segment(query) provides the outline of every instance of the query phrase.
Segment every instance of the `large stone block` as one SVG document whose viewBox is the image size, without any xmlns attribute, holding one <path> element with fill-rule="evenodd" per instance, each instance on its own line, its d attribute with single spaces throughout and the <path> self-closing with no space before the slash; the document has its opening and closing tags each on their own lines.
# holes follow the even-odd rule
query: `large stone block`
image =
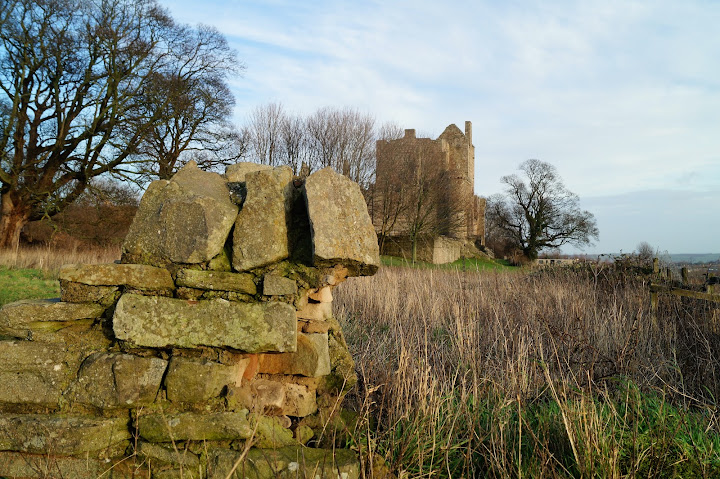
<svg viewBox="0 0 720 479">
<path fill-rule="evenodd" d="M 67 345 L 56 343 L 43 343 L 31 341 L 0 341 L 0 403 L 20 404 L 25 403 L 53 407 L 57 405 L 64 391 L 78 371 L 82 358 L 82 353 L 74 350 L 69 350 Z"/>
<path fill-rule="evenodd" d="M 192 403 L 201 402 L 219 396 L 226 386 L 230 386 L 240 382 L 246 365 L 243 361 L 234 366 L 230 366 L 203 359 L 173 357 L 170 361 L 164 382 L 167 393 L 167 399 L 174 402 L 181 402 Z"/>
<path fill-rule="evenodd" d="M 263 165 L 250 162 L 240 162 L 235 164 L 227 166 L 225 170 L 225 176 L 229 182 L 245 182 L 247 173 L 253 173 L 257 171 L 263 171 L 272 170 L 272 167 L 268 165 Z"/>
<path fill-rule="evenodd" d="M 313 249 L 313 261 L 316 266 L 333 266 L 340 263 L 356 275 L 370 275 L 376 272 L 380 264 L 379 249 L 376 234 L 369 215 L 365 201 L 358 185 L 344 176 L 337 173 L 331 168 L 325 168 L 312 174 L 307 178 L 305 186 L 309 219 L 312 233 Z"/>
<path fill-rule="evenodd" d="M 225 449 L 217 449 L 211 452 L 208 463 L 208 479 L 243 479 L 298 478 L 302 477 L 356 479 L 360 477 L 360 466 L 358 458 L 353 451 L 345 449 L 316 449 L 295 445 L 272 450 L 250 449 L 245 460 L 235 467 L 241 456 L 241 452 Z"/>
<path fill-rule="evenodd" d="M 78 379 L 74 385 L 75 399 L 79 402 L 93 405 L 100 408 L 134 407 L 153 403 L 157 394 L 168 362 L 159 358 L 134 356 L 130 354 L 116 353 L 96 353 L 85 359 L 78 374 Z"/>
<path fill-rule="evenodd" d="M 270 354 L 261 354 L 259 364 L 259 372 L 266 374 L 279 374 L 300 375 L 310 377 L 317 377 L 326 375 L 331 372 L 328 339 L 328 334 L 305 334 L 299 333 L 297 337 L 297 351 L 292 353 Z"/>
<path fill-rule="evenodd" d="M 214 271 L 205 271 L 186 269 L 177 272 L 177 285 L 179 286 L 205 290 L 224 291 L 230 291 L 243 293 L 251 295 L 256 294 L 257 290 L 252 274 Z"/>
<path fill-rule="evenodd" d="M 126 460 L 122 457 L 111 459 L 96 459 L 83 455 L 79 457 L 65 456 L 52 456 L 45 454 L 34 454 L 14 452 L 0 452 L 0 477 L 15 478 L 55 478 L 78 479 L 150 479 L 149 471 L 142 467 L 138 467 L 135 461 Z"/>
<path fill-rule="evenodd" d="M 199 413 L 185 413 L 169 415 L 165 414 L 153 414 L 141 416 L 135 421 L 140 437 L 150 442 L 165 442 L 189 440 L 227 440 L 246 439 L 252 436 L 253 430 L 246 410 L 241 412 Z"/>
<path fill-rule="evenodd" d="M 173 290 L 175 286 L 169 271 L 163 268 L 159 268 L 141 264 L 118 264 L 112 263 L 91 265 L 75 264 L 65 265 L 60 269 L 59 280 L 95 286 L 126 286 L 136 289 L 152 291 L 157 290 Z"/>
<path fill-rule="evenodd" d="M 237 215 L 238 207 L 231 202 L 226 180 L 218 174 L 200 170 L 194 162 L 190 162 L 168 181 L 160 180 L 151 183 L 141 201 L 140 206 L 123 245 L 123 262 L 163 265 L 169 262 L 180 263 L 200 263 L 208 261 L 220 253 Z"/>
<path fill-rule="evenodd" d="M 16 337 L 26 339 L 33 339 L 33 332 L 53 331 L 68 327 L 73 323 L 82 320 L 99 318 L 106 308 L 95 304 L 81 304 L 61 302 L 57 299 L 40 299 L 38 300 L 23 300 L 5 305 L 0 311 L 0 335 Z"/>
<path fill-rule="evenodd" d="M 297 294 L 298 290 L 296 282 L 292 279 L 274 274 L 265 274 L 263 280 L 263 295 L 270 296 L 280 296 L 293 295 Z"/>
<path fill-rule="evenodd" d="M 293 173 L 289 167 L 278 167 L 271 170 L 262 170 L 246 174 L 247 197 L 235 223 L 233 238 L 233 252 L 232 263 L 235 270 L 244 271 L 278 262 L 289 256 L 288 226 L 294 187 L 291 182 Z"/>
<path fill-rule="evenodd" d="M 122 441 L 128 440 L 131 436 L 127 418 L 111 418 L 81 417 L 50 415 L 28 414 L 24 415 L 0 415 L 0 444 L 0 450 L 7 450 L 37 454 L 76 455 L 86 452 L 102 450 Z"/>
<path fill-rule="evenodd" d="M 178 347 L 191 348 L 202 346 L 227 347 L 250 353 L 273 351 L 294 351 L 296 347 L 296 321 L 294 308 L 288 304 L 277 302 L 255 303 L 239 303 L 219 299 L 203 301 L 189 301 L 178 299 L 126 294 L 118 302 L 113 319 L 113 328 L 116 337 L 139 346 L 152 347 Z"/>
</svg>

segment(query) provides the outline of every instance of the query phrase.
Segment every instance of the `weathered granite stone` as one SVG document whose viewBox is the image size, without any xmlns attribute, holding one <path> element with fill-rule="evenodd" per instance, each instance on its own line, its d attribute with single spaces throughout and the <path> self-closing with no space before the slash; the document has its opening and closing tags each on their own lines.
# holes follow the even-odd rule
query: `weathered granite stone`
<svg viewBox="0 0 720 479">
<path fill-rule="evenodd" d="M 121 294 L 119 286 L 95 286 L 61 280 L 60 279 L 61 299 L 63 302 L 76 303 L 95 303 L 104 307 L 108 307 L 114 304 L 119 298 Z"/>
<path fill-rule="evenodd" d="M 250 162 L 240 162 L 235 164 L 227 166 L 225 170 L 225 176 L 228 182 L 246 182 L 246 174 L 258 171 L 263 171 L 272 170 L 273 167 Z"/>
<path fill-rule="evenodd" d="M 246 479 L 296 478 L 298 477 L 356 479 L 360 477 L 360 466 L 358 458 L 353 451 L 345 449 L 316 449 L 295 445 L 285 447 L 275 450 L 251 449 L 245 459 L 231 476 L 231 472 L 241 456 L 241 452 L 228 449 L 216 449 L 211 452 L 208 463 L 208 479 Z"/>
<path fill-rule="evenodd" d="M 192 403 L 201 402 L 219 396 L 226 386 L 233 385 L 240 381 L 245 368 L 246 363 L 242 362 L 235 366 L 230 366 L 203 359 L 173 357 L 170 361 L 164 382 L 167 393 L 167 399 L 174 402 L 183 402 Z"/>
<path fill-rule="evenodd" d="M 247 439 L 252 435 L 253 429 L 249 419 L 247 411 L 234 412 L 206 413 L 202 414 L 190 412 L 170 415 L 156 414 L 145 415 L 138 418 L 135 425 L 138 429 L 140 436 L 148 442 L 166 442 L 186 440 L 224 440 Z"/>
<path fill-rule="evenodd" d="M 378 241 L 373 225 L 368 213 L 366 204 L 358 185 L 347 178 L 328 167 L 311 174 L 307 179 L 305 185 L 309 218 L 312 232 L 313 248 L 313 261 L 316 266 L 332 266 L 338 264 L 344 265 L 356 275 L 371 275 L 376 272 L 380 264 Z"/>
<path fill-rule="evenodd" d="M 60 269 L 59 280 L 95 286 L 126 286 L 136 289 L 153 291 L 154 290 L 172 290 L 175 286 L 169 271 L 163 268 L 158 268 L 141 264 L 118 264 L 113 263 L 92 265 L 80 264 L 73 264 L 65 265 Z"/>
<path fill-rule="evenodd" d="M 225 179 L 217 174 L 200 170 L 194 162 L 189 162 L 168 181 L 159 180 L 151 183 L 141 201 L 140 206 L 123 245 L 123 262 L 149 264 L 162 266 L 168 262 L 181 263 L 201 263 L 210 260 L 221 252 L 237 215 L 238 207 L 231 202 Z"/>
<path fill-rule="evenodd" d="M 18 404 L 27 403 L 52 407 L 57 406 L 63 392 L 77 373 L 83 356 L 83 352 L 72 349 L 72 345 L 67 345 L 60 343 L 43 343 L 31 341 L 14 341 L 0 341 L 0 403 L 9 403 Z M 88 344 L 83 345 L 86 349 L 97 345 L 90 335 Z"/>
<path fill-rule="evenodd" d="M 231 291 L 252 295 L 256 294 L 257 290 L 252 274 L 214 271 L 204 271 L 187 269 L 183 269 L 178 271 L 176 279 L 177 285 L 180 286 L 204 290 Z"/>
<path fill-rule="evenodd" d="M 116 337 L 139 346 L 152 347 L 177 347 L 192 348 L 200 346 L 227 347 L 250 353 L 273 351 L 294 351 L 296 347 L 296 321 L 294 308 L 288 304 L 277 302 L 255 303 L 240 303 L 223 300 L 189 301 L 178 299 L 125 294 L 118 303 L 114 313 L 113 328 Z"/>
<path fill-rule="evenodd" d="M 57 299 L 41 299 L 37 300 L 23 300 L 7 304 L 0 309 L 0 335 L 16 337 L 26 339 L 33 339 L 33 332 L 39 333 L 56 330 L 71 326 L 74 322 L 89 319 L 91 325 L 93 319 L 101 316 L 106 308 L 96 304 L 81 304 L 61 302 Z"/>
<path fill-rule="evenodd" d="M 130 354 L 101 352 L 94 354 L 85 359 L 78 374 L 78 378 L 74 386 L 75 398 L 79 403 L 91 404 L 99 408 L 135 407 L 152 403 L 157 395 L 168 362 L 160 358 L 135 356 Z"/>
<path fill-rule="evenodd" d="M 127 418 L 107 418 L 30 414 L 23 415 L 0 415 L 0 431 L 8 431 L 8 434 L 0 434 L 0 450 L 8 450 L 38 454 L 74 455 L 86 452 L 104 449 L 116 443 L 127 440 L 131 437 Z"/>
<path fill-rule="evenodd" d="M 331 370 L 327 334 L 301 334 L 297 334 L 297 351 L 291 353 L 261 354 L 259 364 L 259 372 L 267 374 L 293 374 L 311 377 L 317 377 L 329 374 Z"/>
<path fill-rule="evenodd" d="M 298 291 L 296 282 L 292 279 L 272 274 L 265 274 L 263 281 L 263 295 L 270 296 L 280 296 L 297 294 Z"/>
<path fill-rule="evenodd" d="M 291 183 L 292 170 L 287 166 L 253 172 L 246 175 L 247 198 L 235 222 L 233 237 L 233 252 L 232 263 L 235 270 L 244 271 L 278 262 L 289 256 L 288 231 L 289 213 L 292 207 L 293 187 Z"/>
</svg>

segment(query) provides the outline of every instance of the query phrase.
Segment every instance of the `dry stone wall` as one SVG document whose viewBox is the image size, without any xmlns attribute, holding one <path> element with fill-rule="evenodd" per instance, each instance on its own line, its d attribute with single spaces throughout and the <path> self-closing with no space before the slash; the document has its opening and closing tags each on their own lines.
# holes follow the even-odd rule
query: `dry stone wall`
<svg viewBox="0 0 720 479">
<path fill-rule="evenodd" d="M 112 265 L 68 265 L 60 271 L 61 299 L 27 300 L 6 305 L 0 311 L 0 477 L 150 478 L 195 477 L 358 477 L 358 461 L 351 451 L 318 449 L 329 426 L 341 427 L 338 411 L 341 399 L 358 379 L 340 327 L 332 314 L 332 289 L 349 276 L 374 274 L 380 262 L 375 234 L 359 187 L 328 168 L 303 179 L 293 178 L 289 170 L 244 163 L 229 167 L 225 176 L 200 170 L 191 162 L 170 180 L 153 182 L 146 191 L 123 247 L 122 261 Z"/>
</svg>

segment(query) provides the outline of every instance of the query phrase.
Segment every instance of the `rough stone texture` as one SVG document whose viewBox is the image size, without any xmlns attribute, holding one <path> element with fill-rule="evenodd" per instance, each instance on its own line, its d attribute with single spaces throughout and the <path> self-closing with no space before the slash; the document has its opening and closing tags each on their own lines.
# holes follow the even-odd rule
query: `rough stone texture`
<svg viewBox="0 0 720 479">
<path fill-rule="evenodd" d="M 199 456 L 189 451 L 178 448 L 177 452 L 173 447 L 167 447 L 157 444 L 139 441 L 136 451 L 139 456 L 143 458 L 150 459 L 151 463 L 159 462 L 165 464 L 170 464 L 177 465 L 196 470 L 200 464 Z"/>
<path fill-rule="evenodd" d="M 280 448 L 286 446 L 296 445 L 297 444 L 291 431 L 284 426 L 282 418 L 273 416 L 271 417 L 254 414 L 248 416 L 255 430 L 253 447 L 264 449 Z"/>
<path fill-rule="evenodd" d="M 119 286 L 94 286 L 60 280 L 61 298 L 62 302 L 77 303 L 95 303 L 105 307 L 113 305 L 119 298 L 121 294 Z"/>
<path fill-rule="evenodd" d="M 227 166 L 225 170 L 225 176 L 229 182 L 246 182 L 246 174 L 258 171 L 265 171 L 272 170 L 272 167 L 268 165 L 263 165 L 250 162 L 241 162 Z"/>
<path fill-rule="evenodd" d="M 168 270 L 140 264 L 112 264 L 80 265 L 76 264 L 66 265 L 61 268 L 59 275 L 60 280 L 95 286 L 128 286 L 132 288 L 144 290 L 161 290 L 174 289 L 174 283 Z"/>
<path fill-rule="evenodd" d="M 79 402 L 93 405 L 99 408 L 133 407 L 152 403 L 156 398 L 168 361 L 152 357 L 141 357 L 129 354 L 115 353 L 97 353 L 88 357 L 83 363 L 79 372 L 77 382 L 73 385 L 76 395 L 75 399 Z"/>
<path fill-rule="evenodd" d="M 126 418 L 103 418 L 27 414 L 23 415 L 0 415 L 0 431 L 8 431 L 0 436 L 0 450 L 8 450 L 38 454 L 74 455 L 86 452 L 102 450 L 116 443 L 127 440 L 131 437 Z"/>
<path fill-rule="evenodd" d="M 241 387 L 231 388 L 228 393 L 228 407 L 234 410 L 247 409 L 257 413 L 298 417 L 304 417 L 315 413 L 318 408 L 316 400 L 316 387 L 311 384 L 301 384 L 294 382 L 295 376 L 283 376 L 284 381 L 259 378 L 253 381 L 243 383 Z"/>
<path fill-rule="evenodd" d="M 352 451 L 340 449 L 314 449 L 297 445 L 274 450 L 250 450 L 245 461 L 244 460 L 233 474 L 229 475 L 242 453 L 227 449 L 218 449 L 211 452 L 208 465 L 208 479 L 234 479 L 315 478 L 356 479 L 360 477 L 360 467 L 358 459 Z"/>
<path fill-rule="evenodd" d="M 288 230 L 289 214 L 291 210 L 293 193 L 292 172 L 289 167 L 280 167 L 270 170 L 263 170 L 246 174 L 247 198 L 235 222 L 232 263 L 235 270 L 244 271 L 281 261 L 289 256 Z"/>
<path fill-rule="evenodd" d="M 298 291 L 296 282 L 292 279 L 273 274 L 265 274 L 263 280 L 263 295 L 270 296 L 281 296 L 297 294 Z"/>
<path fill-rule="evenodd" d="M 368 213 L 367 207 L 359 186 L 344 176 L 337 173 L 331 168 L 325 168 L 310 175 L 307 179 L 305 185 L 309 218 L 311 227 L 313 244 L 313 261 L 316 266 L 331 266 L 337 264 L 346 265 L 355 275 L 371 275 L 376 272 L 380 264 L 377 236 Z"/>
<path fill-rule="evenodd" d="M 322 303 L 331 303 L 333 299 L 332 292 L 332 286 L 326 286 L 316 290 L 310 291 L 308 296 L 311 300 Z"/>
<path fill-rule="evenodd" d="M 70 326 L 74 322 L 79 320 L 99 318 L 106 308 L 95 304 L 78 304 L 61 302 L 57 299 L 41 299 L 39 300 L 23 300 L 7 304 L 0 310 L 0 335 L 32 339 L 34 331 L 55 330 Z"/>
<path fill-rule="evenodd" d="M 298 332 L 301 332 L 309 334 L 318 333 L 328 333 L 330 326 L 328 322 L 324 320 L 309 320 L 300 319 L 298 322 Z"/>
<path fill-rule="evenodd" d="M 177 299 L 126 294 L 119 301 L 114 314 L 113 326 L 116 337 L 139 346 L 154 347 L 179 347 L 192 348 L 200 346 L 228 347 L 251 353 L 270 351 L 294 351 L 296 347 L 296 321 L 294 308 L 286 303 L 273 302 L 249 304 L 217 300 L 200 301 L 194 302 Z"/>
<path fill-rule="evenodd" d="M 253 281 L 253 276 L 249 274 L 214 271 L 203 271 L 187 269 L 178 270 L 176 281 L 178 286 L 207 290 L 224 291 L 231 291 L 254 295 L 257 291 L 256 285 Z"/>
<path fill-rule="evenodd" d="M 320 393 L 341 394 L 345 394 L 356 384 L 358 379 L 355 370 L 355 363 L 350 353 L 341 328 L 339 324 L 335 318 L 331 318 L 327 321 L 330 327 L 328 335 L 328 342 L 331 368 L 331 372 L 320 380 L 320 384 L 318 388 Z"/>
<path fill-rule="evenodd" d="M 152 183 L 142 198 L 140 206 L 123 245 L 123 262 L 162 265 L 168 262 L 181 263 L 201 263 L 210 260 L 221 252 L 237 215 L 238 207 L 231 202 L 225 179 L 217 174 L 200 170 L 194 162 L 190 162 L 168 181 L 159 180 Z"/>
<path fill-rule="evenodd" d="M 62 457 L 13 452 L 0 452 L 0 477 L 15 478 L 44 478 L 89 479 L 150 479 L 149 473 L 145 470 L 137 467 L 130 461 L 124 461 L 111 464 L 105 461 L 86 457 Z"/>
<path fill-rule="evenodd" d="M 173 357 L 170 361 L 164 382 L 167 393 L 167 399 L 174 402 L 186 402 L 191 403 L 204 401 L 219 396 L 225 387 L 233 385 L 241 381 L 244 370 L 245 362 L 239 363 L 235 366 L 229 366 L 203 359 Z"/>
<path fill-rule="evenodd" d="M 332 303 L 309 303 L 297 311 L 296 315 L 298 319 L 322 321 L 332 317 Z"/>
<path fill-rule="evenodd" d="M 291 353 L 269 354 L 261 354 L 259 364 L 259 372 L 267 374 L 291 374 L 312 377 L 328 375 L 331 371 L 327 334 L 297 334 L 297 351 Z"/>
<path fill-rule="evenodd" d="M 253 429 L 246 411 L 235 412 L 207 413 L 203 414 L 193 413 L 184 413 L 171 415 L 153 414 L 140 417 L 136 423 L 140 436 L 148 442 L 167 442 L 185 440 L 224 440 L 247 439 L 252 435 Z"/>
<path fill-rule="evenodd" d="M 43 343 L 28 341 L 0 341 L 0 403 L 10 403 L 17 404 L 26 403 L 46 406 L 50 407 L 57 406 L 63 392 L 77 372 L 82 358 L 82 353 L 69 349 L 67 345 L 55 343 Z"/>
</svg>

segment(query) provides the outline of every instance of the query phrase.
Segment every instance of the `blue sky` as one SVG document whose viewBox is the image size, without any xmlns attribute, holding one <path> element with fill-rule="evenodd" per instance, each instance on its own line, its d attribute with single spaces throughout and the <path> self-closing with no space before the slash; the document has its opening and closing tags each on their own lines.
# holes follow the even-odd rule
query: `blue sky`
<svg viewBox="0 0 720 479">
<path fill-rule="evenodd" d="M 311 2 L 207 0 L 160 0 L 179 22 L 212 24 L 225 34 L 247 68 L 243 76 L 231 80 L 237 103 L 235 116 L 239 125 L 256 105 L 280 101 L 287 110 L 307 114 L 322 106 L 350 106 L 373 114 L 380 123 L 390 120 L 436 137 L 451 122 L 463 128 L 465 119 L 473 122 L 473 140 L 476 150 L 476 194 L 489 195 L 502 191 L 500 177 L 514 172 L 522 160 L 537 158 L 555 165 L 569 188 L 580 196 L 582 206 L 596 215 L 601 239 L 585 253 L 632 251 L 641 240 L 672 253 L 720 252 L 720 33 L 720 1 L 559 1 L 315 1 Z"/>
</svg>

